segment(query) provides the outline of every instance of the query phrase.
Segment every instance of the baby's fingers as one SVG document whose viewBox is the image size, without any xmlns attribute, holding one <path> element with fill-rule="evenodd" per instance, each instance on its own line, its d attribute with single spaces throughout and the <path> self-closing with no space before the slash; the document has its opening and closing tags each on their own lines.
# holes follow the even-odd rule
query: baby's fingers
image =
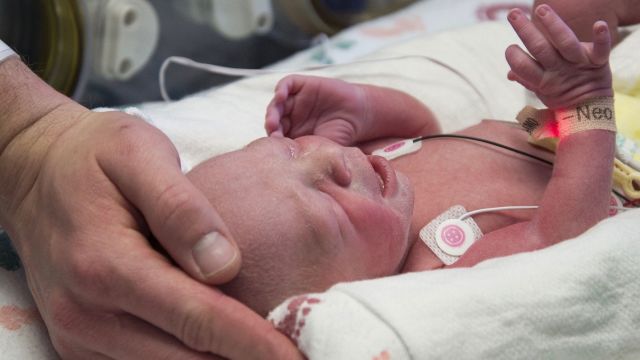
<svg viewBox="0 0 640 360">
<path fill-rule="evenodd" d="M 587 60 L 583 47 L 573 31 L 568 26 L 557 14 L 553 9 L 546 5 L 540 5 L 535 10 L 535 14 L 546 29 L 546 34 L 549 40 L 554 46 L 557 51 L 567 60 L 573 63 L 579 63 Z"/>
<path fill-rule="evenodd" d="M 525 88 L 533 92 L 537 91 L 537 87 L 525 80 L 521 77 L 512 71 L 509 71 L 507 77 L 509 80 L 518 82 L 520 84 Z"/>
<path fill-rule="evenodd" d="M 280 122 L 282 115 L 283 109 L 283 105 L 280 104 L 275 97 L 274 97 L 268 106 L 265 117 L 265 123 L 264 125 L 267 135 L 282 135 L 283 130 Z"/>
<path fill-rule="evenodd" d="M 508 19 L 513 28 L 525 46 L 531 54 L 546 70 L 557 66 L 561 59 L 560 56 L 553 46 L 549 41 L 541 32 L 527 17 L 520 9 L 513 9 L 509 12 Z"/>
<path fill-rule="evenodd" d="M 284 132 L 283 126 L 281 123 L 282 119 L 287 113 L 287 102 L 289 102 L 290 88 L 292 80 L 291 77 L 287 77 L 279 81 L 274 90 L 274 96 L 268 106 L 265 117 L 265 128 L 267 135 L 282 136 Z"/>
<path fill-rule="evenodd" d="M 593 27 L 593 47 L 592 51 L 589 56 L 592 63 L 596 65 L 605 65 L 608 61 L 611 49 L 611 37 L 607 23 L 604 21 L 597 21 Z"/>
<path fill-rule="evenodd" d="M 544 71 L 537 62 L 517 45 L 511 45 L 506 49 L 505 56 L 507 61 L 511 69 L 510 73 L 515 76 L 510 76 L 510 80 L 516 80 L 528 89 L 530 89 L 538 86 L 542 80 L 544 73 Z"/>
</svg>

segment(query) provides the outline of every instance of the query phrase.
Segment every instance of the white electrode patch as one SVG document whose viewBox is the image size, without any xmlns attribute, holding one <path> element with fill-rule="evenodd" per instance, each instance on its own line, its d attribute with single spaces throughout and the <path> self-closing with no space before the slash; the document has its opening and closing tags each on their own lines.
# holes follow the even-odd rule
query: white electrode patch
<svg viewBox="0 0 640 360">
<path fill-rule="evenodd" d="M 414 139 L 408 139 L 393 143 L 381 149 L 378 149 L 372 152 L 372 155 L 380 156 L 390 160 L 418 151 L 422 145 L 421 141 L 414 141 Z"/>
<path fill-rule="evenodd" d="M 462 205 L 457 205 L 452 207 L 436 218 L 420 230 L 419 234 L 420 238 L 435 255 L 446 265 L 450 265 L 456 262 L 466 251 L 472 244 L 484 235 L 473 219 L 470 216 L 463 220 L 457 220 L 462 216 L 468 212 Z"/>
</svg>

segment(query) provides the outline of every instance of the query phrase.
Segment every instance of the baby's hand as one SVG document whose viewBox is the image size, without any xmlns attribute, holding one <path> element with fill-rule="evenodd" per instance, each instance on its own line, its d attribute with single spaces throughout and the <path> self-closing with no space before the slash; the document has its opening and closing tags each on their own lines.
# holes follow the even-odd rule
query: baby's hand
<svg viewBox="0 0 640 360">
<path fill-rule="evenodd" d="M 515 44 L 506 49 L 506 58 L 511 68 L 508 78 L 517 82 L 535 93 L 548 108 L 555 109 L 576 104 L 595 97 L 613 96 L 611 72 L 608 61 L 611 45 L 611 40 L 607 23 L 603 21 L 596 22 L 593 26 L 593 43 L 581 43 L 574 33 L 558 15 L 547 5 L 540 5 L 535 10 L 535 14 L 538 18 L 542 28 L 538 29 L 519 9 L 511 10 L 508 16 L 510 23 L 532 56 L 528 54 Z"/>
<path fill-rule="evenodd" d="M 265 128 L 269 136 L 285 136 L 294 138 L 306 135 L 316 135 L 325 137 L 345 146 L 354 145 L 357 141 L 357 135 L 367 114 L 366 94 L 361 86 L 336 79 L 297 75 L 291 75 L 284 78 L 276 85 L 274 98 L 268 106 L 265 121 Z"/>
</svg>

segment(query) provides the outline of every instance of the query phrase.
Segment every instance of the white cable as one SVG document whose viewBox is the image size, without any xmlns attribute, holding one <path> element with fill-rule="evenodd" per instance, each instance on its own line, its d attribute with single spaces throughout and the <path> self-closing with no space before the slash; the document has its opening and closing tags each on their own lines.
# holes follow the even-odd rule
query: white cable
<svg viewBox="0 0 640 360">
<path fill-rule="evenodd" d="M 284 71 L 265 69 L 252 69 L 234 68 L 197 62 L 188 58 L 183 57 L 171 56 L 164 61 L 160 69 L 159 76 L 160 89 L 162 97 L 165 101 L 170 102 L 171 100 L 166 90 L 165 79 L 165 73 L 168 66 L 172 63 L 174 63 L 193 68 L 217 74 L 242 77 L 245 76 L 262 75 L 267 74 L 280 73 Z"/>
<path fill-rule="evenodd" d="M 611 206 L 608 208 L 613 209 L 620 211 L 626 211 L 634 209 L 634 208 L 627 207 L 621 206 Z"/>
<path fill-rule="evenodd" d="M 164 101 L 168 102 L 172 101 L 166 90 L 165 75 L 167 69 L 170 64 L 174 63 L 217 74 L 242 77 L 248 76 L 305 71 L 319 70 L 331 67 L 359 64 L 373 63 L 383 61 L 411 59 L 423 59 L 431 62 L 448 70 L 456 75 L 469 85 L 479 97 L 486 107 L 490 117 L 493 117 L 487 98 L 481 92 L 466 76 L 456 69 L 437 59 L 424 55 L 405 55 L 395 57 L 372 59 L 359 60 L 343 63 L 317 65 L 288 70 L 272 69 L 255 69 L 235 68 L 197 62 L 188 58 L 175 56 L 168 57 L 162 64 L 159 73 L 159 82 L 161 95 Z"/>
<path fill-rule="evenodd" d="M 478 209 L 473 211 L 468 212 L 459 217 L 458 220 L 463 220 L 471 216 L 476 215 L 481 213 L 494 212 L 506 210 L 525 210 L 536 209 L 540 206 L 504 206 L 502 207 L 498 207 Z M 632 209 L 620 206 L 610 206 L 609 209 L 615 209 L 619 211 L 625 211 Z"/>
<path fill-rule="evenodd" d="M 471 216 L 482 213 L 490 212 L 494 212 L 506 210 L 523 210 L 536 209 L 539 207 L 537 206 L 505 206 L 501 207 L 485 208 L 468 212 L 462 215 L 459 219 L 459 220 L 463 220 Z"/>
</svg>

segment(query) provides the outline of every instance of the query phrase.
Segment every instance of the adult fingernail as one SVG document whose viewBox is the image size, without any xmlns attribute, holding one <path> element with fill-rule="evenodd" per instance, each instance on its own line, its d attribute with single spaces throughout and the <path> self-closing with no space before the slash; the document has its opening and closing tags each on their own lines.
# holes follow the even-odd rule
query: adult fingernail
<svg viewBox="0 0 640 360">
<path fill-rule="evenodd" d="M 514 9 L 509 12 L 508 17 L 511 21 L 513 21 L 517 20 L 518 16 L 518 11 L 515 9 Z"/>
<path fill-rule="evenodd" d="M 237 249 L 223 236 L 217 232 L 213 232 L 204 236 L 193 248 L 193 256 L 196 263 L 205 278 L 210 276 L 226 268 L 234 259 L 237 255 Z"/>
</svg>

